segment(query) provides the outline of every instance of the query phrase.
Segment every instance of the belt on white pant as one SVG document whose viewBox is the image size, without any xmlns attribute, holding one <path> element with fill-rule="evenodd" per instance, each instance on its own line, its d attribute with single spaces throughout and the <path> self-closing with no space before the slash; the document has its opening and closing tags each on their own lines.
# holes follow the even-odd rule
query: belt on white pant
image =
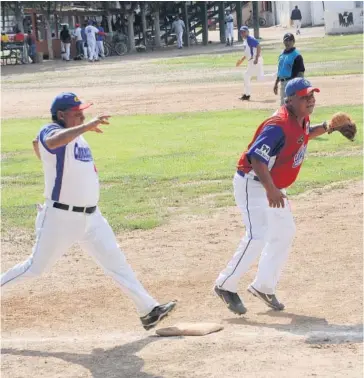
<svg viewBox="0 0 364 378">
<path fill-rule="evenodd" d="M 249 173 L 248 174 L 243 172 L 239 170 L 236 172 L 242 177 L 244 177 L 252 179 L 256 181 L 260 182 L 259 178 L 256 176 Z"/>
<path fill-rule="evenodd" d="M 64 204 L 58 202 L 54 202 L 53 205 L 53 207 L 59 209 L 67 211 L 69 210 L 74 212 L 90 214 L 94 213 L 97 207 L 97 206 L 88 207 L 84 207 L 72 206 Z"/>
</svg>

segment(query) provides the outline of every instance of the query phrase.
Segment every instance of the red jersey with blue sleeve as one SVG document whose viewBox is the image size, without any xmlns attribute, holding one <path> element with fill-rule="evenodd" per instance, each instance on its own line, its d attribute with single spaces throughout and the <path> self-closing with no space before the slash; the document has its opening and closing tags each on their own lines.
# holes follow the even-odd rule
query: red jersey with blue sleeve
<svg viewBox="0 0 364 378">
<path fill-rule="evenodd" d="M 274 115 L 263 122 L 258 128 L 250 144 L 239 160 L 237 168 L 246 174 L 253 171 L 251 163 L 252 156 L 267 165 L 274 183 L 276 187 L 280 189 L 288 187 L 294 183 L 297 177 L 303 162 L 309 138 L 310 122 L 309 117 L 305 118 L 303 124 L 299 125 L 295 117 L 291 116 L 285 106 L 282 106 Z"/>
</svg>

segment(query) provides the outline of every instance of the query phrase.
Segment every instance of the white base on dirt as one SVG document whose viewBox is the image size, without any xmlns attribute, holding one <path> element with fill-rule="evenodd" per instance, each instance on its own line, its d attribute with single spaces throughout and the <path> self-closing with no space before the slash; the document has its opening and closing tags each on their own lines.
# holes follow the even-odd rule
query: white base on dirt
<svg viewBox="0 0 364 378">
<path fill-rule="evenodd" d="M 156 334 L 160 336 L 203 336 L 211 333 L 220 331 L 224 328 L 221 324 L 213 323 L 178 323 L 176 325 L 156 330 Z"/>
</svg>

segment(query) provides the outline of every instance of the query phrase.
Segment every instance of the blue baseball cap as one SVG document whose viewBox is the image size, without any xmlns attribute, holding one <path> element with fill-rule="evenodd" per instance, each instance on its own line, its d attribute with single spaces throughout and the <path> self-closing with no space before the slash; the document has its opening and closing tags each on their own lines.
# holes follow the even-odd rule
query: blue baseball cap
<svg viewBox="0 0 364 378">
<path fill-rule="evenodd" d="M 73 110 L 82 110 L 86 109 L 92 105 L 91 103 L 82 103 L 76 94 L 68 92 L 64 92 L 55 97 L 55 98 L 52 103 L 51 108 L 50 110 L 52 115 L 56 116 L 58 111 L 64 111 L 72 109 Z"/>
<path fill-rule="evenodd" d="M 241 33 L 242 31 L 246 31 L 249 32 L 249 28 L 246 26 L 242 26 L 240 29 Z"/>
<path fill-rule="evenodd" d="M 320 92 L 320 89 L 313 87 L 309 81 L 303 78 L 294 78 L 288 82 L 285 88 L 285 93 L 286 97 L 289 97 L 295 95 L 299 96 L 299 97 L 308 95 L 312 92 Z"/>
</svg>

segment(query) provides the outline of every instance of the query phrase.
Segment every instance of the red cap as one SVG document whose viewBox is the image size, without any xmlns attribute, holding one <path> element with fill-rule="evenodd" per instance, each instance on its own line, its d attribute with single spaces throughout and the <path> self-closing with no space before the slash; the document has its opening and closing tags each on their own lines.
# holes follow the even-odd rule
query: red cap
<svg viewBox="0 0 364 378">
<path fill-rule="evenodd" d="M 315 92 L 319 93 L 320 91 L 320 89 L 313 87 L 308 87 L 296 92 L 296 95 L 299 97 L 305 96 L 311 94 L 309 93 Z"/>
<path fill-rule="evenodd" d="M 80 24 L 77 23 L 76 25 L 75 23 L 75 27 L 80 27 Z"/>
<path fill-rule="evenodd" d="M 91 103 L 83 103 L 81 104 L 71 108 L 70 110 L 75 110 L 73 111 L 80 110 L 84 110 L 88 108 L 92 105 L 94 104 Z"/>
</svg>

